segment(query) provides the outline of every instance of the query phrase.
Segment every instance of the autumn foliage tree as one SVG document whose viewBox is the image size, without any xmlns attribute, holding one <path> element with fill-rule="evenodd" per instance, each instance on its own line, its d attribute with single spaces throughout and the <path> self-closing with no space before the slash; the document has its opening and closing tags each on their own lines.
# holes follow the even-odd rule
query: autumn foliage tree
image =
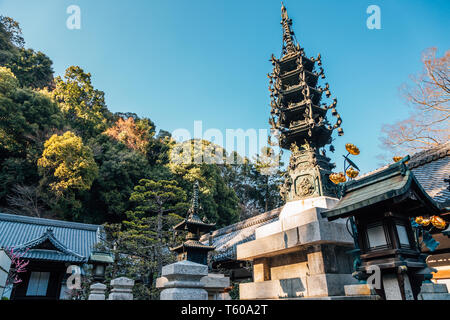
<svg viewBox="0 0 450 320">
<path fill-rule="evenodd" d="M 410 116 L 406 119 L 392 124 L 386 124 L 382 129 L 383 135 L 381 139 L 384 146 L 400 155 L 411 154 L 423 149 L 427 149 L 450 140 L 450 50 L 446 51 L 443 56 L 437 57 L 437 48 L 431 48 L 424 51 L 422 58 L 423 66 L 422 72 L 416 76 L 411 76 L 411 80 L 412 84 L 405 84 L 401 89 L 402 94 L 409 105 L 412 108 Z"/>
<path fill-rule="evenodd" d="M 131 149 L 139 151 L 145 153 L 151 137 L 150 125 L 149 125 L 148 121 L 143 120 L 139 120 L 135 121 L 133 117 L 131 117 L 124 119 L 120 117 L 116 122 L 115 125 L 109 128 L 105 132 L 105 134 L 124 144 Z"/>
</svg>

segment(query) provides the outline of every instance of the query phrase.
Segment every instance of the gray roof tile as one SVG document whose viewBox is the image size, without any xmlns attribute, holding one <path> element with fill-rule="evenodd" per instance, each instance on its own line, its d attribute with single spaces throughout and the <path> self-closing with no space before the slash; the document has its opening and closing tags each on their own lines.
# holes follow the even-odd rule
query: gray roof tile
<svg viewBox="0 0 450 320">
<path fill-rule="evenodd" d="M 71 262 L 87 262 L 89 258 L 94 245 L 100 241 L 100 233 L 103 231 L 102 226 L 96 225 L 77 223 L 55 220 L 8 214 L 0 213 L 0 247 L 7 248 L 29 247 L 42 243 L 49 229 L 53 232 L 54 241 L 50 240 L 57 250 L 30 249 L 23 257 L 29 259 Z"/>
</svg>

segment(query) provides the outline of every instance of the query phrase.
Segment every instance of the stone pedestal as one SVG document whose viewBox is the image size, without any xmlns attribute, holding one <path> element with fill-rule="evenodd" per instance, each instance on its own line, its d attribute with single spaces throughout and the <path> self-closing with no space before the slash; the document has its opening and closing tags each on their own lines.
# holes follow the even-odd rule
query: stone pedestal
<svg viewBox="0 0 450 320">
<path fill-rule="evenodd" d="M 107 286 L 101 283 L 96 283 L 90 286 L 90 293 L 88 299 L 89 300 L 105 300 L 105 293 Z"/>
<path fill-rule="evenodd" d="M 157 280 L 157 284 L 159 287 L 163 286 L 160 296 L 160 300 L 208 300 L 208 293 L 205 289 L 205 284 L 200 281 L 200 279 L 208 275 L 208 266 L 188 261 L 181 261 L 162 267 L 162 277 Z M 165 280 L 161 278 L 167 278 Z"/>
<path fill-rule="evenodd" d="M 11 260 L 4 250 L 0 248 L 0 298 L 2 297 L 5 287 L 9 272 L 11 264 Z"/>
<path fill-rule="evenodd" d="M 403 280 L 403 287 L 405 299 L 403 299 L 402 293 L 397 275 L 392 273 L 388 274 L 382 275 L 382 281 L 386 300 L 414 300 L 414 297 L 408 275 L 404 273 Z"/>
<path fill-rule="evenodd" d="M 381 297 L 377 295 L 375 289 L 371 288 L 368 284 L 355 284 L 351 285 L 348 285 L 344 286 L 344 289 L 346 297 L 352 297 L 364 299 L 377 300 L 381 299 Z"/>
<path fill-rule="evenodd" d="M 331 208 L 339 201 L 335 198 L 325 197 L 317 197 L 308 199 L 288 202 L 283 208 L 278 221 L 263 226 L 255 230 L 255 240 L 237 246 L 237 259 L 253 261 L 254 282 L 240 284 L 240 299 L 273 299 L 284 298 L 344 296 L 344 286 L 358 283 L 351 275 L 352 271 L 352 257 L 345 252 L 353 249 L 353 240 L 346 229 L 345 220 L 339 220 L 331 222 L 321 216 L 321 212 Z"/>
<path fill-rule="evenodd" d="M 421 291 L 418 295 L 418 300 L 450 300 L 450 294 L 448 293 L 448 289 L 446 285 L 444 284 L 427 283 L 423 283 L 421 287 Z"/>
<path fill-rule="evenodd" d="M 222 274 L 208 274 L 208 276 L 201 278 L 201 282 L 205 285 L 205 289 L 208 293 L 208 300 L 231 300 L 229 294 L 224 292 L 224 289 L 230 286 L 230 278 L 226 277 Z"/>
<path fill-rule="evenodd" d="M 201 278 L 200 281 L 204 286 L 203 288 L 207 291 L 208 295 L 208 300 L 231 300 L 229 294 L 224 292 L 226 288 L 230 286 L 230 278 L 226 277 L 222 274 L 209 274 Z M 161 277 L 156 279 L 156 288 L 160 289 L 164 289 L 165 285 L 169 280 L 165 277 Z"/>
<path fill-rule="evenodd" d="M 125 277 L 121 277 L 112 280 L 111 283 L 112 290 L 108 298 L 108 300 L 133 300 L 133 295 L 132 291 L 134 284 L 134 280 Z"/>
</svg>

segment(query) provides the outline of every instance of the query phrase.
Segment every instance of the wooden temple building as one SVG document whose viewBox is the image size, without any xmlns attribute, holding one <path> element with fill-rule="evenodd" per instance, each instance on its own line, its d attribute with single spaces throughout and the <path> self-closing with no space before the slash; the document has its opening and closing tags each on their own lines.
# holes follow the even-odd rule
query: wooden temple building
<svg viewBox="0 0 450 320">
<path fill-rule="evenodd" d="M 69 291 L 66 285 L 68 277 L 72 274 L 68 270 L 68 266 L 79 266 L 82 273 L 85 266 L 96 263 L 105 264 L 113 262 L 111 257 L 95 251 L 95 245 L 101 241 L 103 232 L 102 226 L 98 225 L 87 224 L 0 213 L 0 247 L 8 252 L 12 249 L 17 253 L 22 255 L 21 259 L 30 262 L 25 268 L 26 272 L 20 274 L 21 282 L 6 289 L 6 297 L 12 300 L 57 300 L 69 298 Z"/>
</svg>

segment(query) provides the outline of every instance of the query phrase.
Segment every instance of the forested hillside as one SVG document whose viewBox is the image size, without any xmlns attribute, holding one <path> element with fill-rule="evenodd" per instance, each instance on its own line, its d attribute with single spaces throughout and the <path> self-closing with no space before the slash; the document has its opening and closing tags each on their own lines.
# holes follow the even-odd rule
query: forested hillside
<svg viewBox="0 0 450 320">
<path fill-rule="evenodd" d="M 183 203 L 173 214 L 185 216 L 194 181 L 198 179 L 200 187 L 201 214 L 219 227 L 227 225 L 257 213 L 272 209 L 281 204 L 278 193 L 279 171 L 269 175 L 262 174 L 261 165 L 256 159 L 247 159 L 239 165 L 197 164 L 175 164 L 170 161 L 170 151 L 175 143 L 168 132 L 157 128 L 153 121 L 130 112 L 112 113 L 108 108 L 104 92 L 93 86 L 94 75 L 76 65 L 69 67 L 64 75 L 54 77 L 51 59 L 43 53 L 26 47 L 19 24 L 9 17 L 1 17 L 0 28 L 0 211 L 10 213 L 91 223 L 117 223 L 136 218 L 135 214 L 152 216 L 146 192 L 152 191 L 150 186 L 164 189 L 160 182 L 180 188 L 169 200 L 173 205 Z M 190 143 L 211 144 L 207 141 L 191 141 Z"/>
</svg>

